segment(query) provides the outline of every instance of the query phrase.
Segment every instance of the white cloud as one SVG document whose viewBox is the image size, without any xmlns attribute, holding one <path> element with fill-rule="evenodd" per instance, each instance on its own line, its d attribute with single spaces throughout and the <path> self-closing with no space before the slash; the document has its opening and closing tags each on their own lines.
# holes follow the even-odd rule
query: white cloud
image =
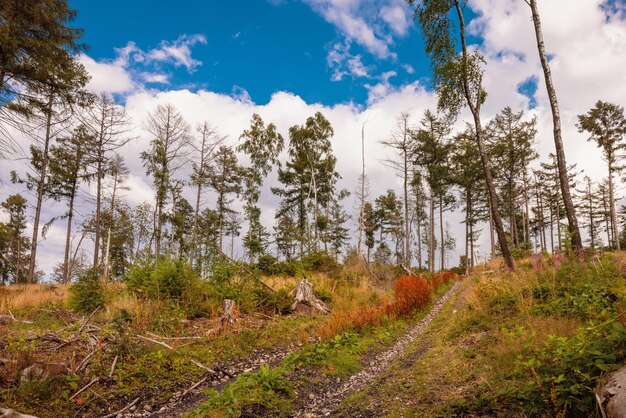
<svg viewBox="0 0 626 418">
<path fill-rule="evenodd" d="M 167 74 L 155 73 L 147 72 L 143 72 L 141 75 L 142 80 L 147 83 L 169 84 L 169 77 Z"/>
<path fill-rule="evenodd" d="M 409 11 L 407 9 L 406 5 L 383 6 L 380 11 L 380 16 L 391 28 L 397 35 L 402 36 L 406 35 L 411 24 L 411 20 L 408 15 Z"/>
<path fill-rule="evenodd" d="M 351 76 L 352 78 L 363 77 L 369 77 L 369 68 L 362 62 L 362 58 L 361 54 L 355 55 L 350 54 L 350 42 L 346 42 L 342 43 L 335 43 L 327 56 L 327 63 L 332 72 L 331 81 L 338 81 L 342 80 L 344 76 Z"/>
<path fill-rule="evenodd" d="M 153 49 L 144 54 L 148 61 L 166 62 L 174 65 L 177 67 L 184 66 L 190 73 L 194 71 L 196 67 L 202 65 L 201 61 L 194 59 L 191 55 L 191 47 L 197 44 L 207 44 L 206 36 L 199 34 L 193 35 L 183 35 L 173 42 L 165 41 L 161 41 L 159 48 Z"/>
<path fill-rule="evenodd" d="M 130 73 L 122 66 L 116 63 L 97 62 L 89 56 L 82 54 L 79 59 L 91 77 L 87 87 L 91 90 L 97 93 L 105 92 L 116 93 L 124 93 L 133 89 L 134 85 Z"/>
<path fill-rule="evenodd" d="M 364 47 L 368 52 L 381 59 L 390 58 L 397 59 L 397 55 L 391 51 L 389 47 L 392 40 L 383 33 L 377 32 L 375 24 L 371 18 L 371 12 L 376 6 L 375 2 L 373 7 L 369 2 L 361 0 L 303 0 L 308 4 L 327 21 L 335 26 L 345 37 L 349 41 L 354 41 Z"/>
</svg>

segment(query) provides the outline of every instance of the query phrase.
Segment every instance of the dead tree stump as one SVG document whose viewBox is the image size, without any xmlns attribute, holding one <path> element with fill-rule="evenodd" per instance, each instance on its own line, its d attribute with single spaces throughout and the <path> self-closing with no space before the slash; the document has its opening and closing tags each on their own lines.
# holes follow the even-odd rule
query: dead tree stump
<svg viewBox="0 0 626 418">
<path fill-rule="evenodd" d="M 299 305 L 304 304 L 309 306 L 325 314 L 330 313 L 330 309 L 320 300 L 314 294 L 312 285 L 308 280 L 304 279 L 298 282 L 296 288 L 296 292 L 295 301 L 289 310 L 294 311 Z"/>
<path fill-rule="evenodd" d="M 22 414 L 12 409 L 2 408 L 0 408 L 0 418 L 38 418 L 35 416 L 23 414 Z"/>
<path fill-rule="evenodd" d="M 221 327 L 223 328 L 229 324 L 233 324 L 236 322 L 238 315 L 238 311 L 237 306 L 235 301 L 230 299 L 223 299 L 223 312 L 221 318 L 220 317 L 221 323 Z"/>
<path fill-rule="evenodd" d="M 626 366 L 610 375 L 608 381 L 601 387 L 596 395 L 603 417 L 608 418 L 626 418 Z"/>
</svg>

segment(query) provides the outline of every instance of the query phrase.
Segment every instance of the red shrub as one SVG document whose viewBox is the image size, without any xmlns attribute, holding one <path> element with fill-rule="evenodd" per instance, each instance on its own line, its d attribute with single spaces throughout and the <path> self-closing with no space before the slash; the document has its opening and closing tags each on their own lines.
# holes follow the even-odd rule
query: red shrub
<svg viewBox="0 0 626 418">
<path fill-rule="evenodd" d="M 416 276 L 401 276 L 396 282 L 394 291 L 396 300 L 396 306 L 398 314 L 403 315 L 407 315 L 413 311 L 422 309 L 430 301 L 430 288 L 429 284 L 424 278 Z"/>
</svg>

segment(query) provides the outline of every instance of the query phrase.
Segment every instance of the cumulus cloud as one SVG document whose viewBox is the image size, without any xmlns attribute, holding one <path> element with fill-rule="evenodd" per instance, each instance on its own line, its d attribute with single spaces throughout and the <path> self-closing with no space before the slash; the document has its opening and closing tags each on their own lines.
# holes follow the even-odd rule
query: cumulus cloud
<svg viewBox="0 0 626 418">
<path fill-rule="evenodd" d="M 335 43 L 327 55 L 327 63 L 332 72 L 331 81 L 338 81 L 342 80 L 344 76 L 351 76 L 352 78 L 365 77 L 369 77 L 369 69 L 362 61 L 362 55 L 358 54 L 353 56 L 350 52 L 350 42 L 341 43 Z"/>
<path fill-rule="evenodd" d="M 134 85 L 130 73 L 122 66 L 115 62 L 111 63 L 99 62 L 84 54 L 79 57 L 79 60 L 83 65 L 91 77 L 87 87 L 92 91 L 99 93 L 105 92 L 116 93 L 124 93 L 132 90 Z"/>
</svg>

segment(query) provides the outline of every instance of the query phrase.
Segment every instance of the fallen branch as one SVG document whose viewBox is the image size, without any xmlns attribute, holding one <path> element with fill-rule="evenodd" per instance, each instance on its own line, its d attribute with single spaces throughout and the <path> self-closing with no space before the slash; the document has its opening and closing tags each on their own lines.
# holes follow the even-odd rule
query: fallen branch
<svg viewBox="0 0 626 418">
<path fill-rule="evenodd" d="M 100 308 L 101 308 L 102 305 L 100 305 L 96 307 L 89 316 L 81 325 L 78 331 L 79 335 L 81 333 L 83 329 L 86 325 Z"/>
<path fill-rule="evenodd" d="M 115 412 L 109 414 L 102 417 L 100 418 L 112 418 L 118 416 L 118 415 L 123 413 L 134 406 L 135 404 L 139 402 L 140 398 L 138 397 L 121 409 Z"/>
<path fill-rule="evenodd" d="M 151 332 L 147 332 L 147 334 L 151 335 L 153 337 L 162 339 L 167 340 L 183 340 L 198 339 L 202 339 L 206 337 L 198 336 L 192 336 L 172 337 L 168 337 L 155 334 Z"/>
<path fill-rule="evenodd" d="M 137 334 L 136 333 L 136 337 L 154 343 L 158 344 L 170 350 L 175 351 L 175 348 L 163 342 Z"/>
<path fill-rule="evenodd" d="M 73 395 L 69 398 L 71 400 L 87 389 L 100 380 L 100 377 L 96 377 L 89 382 L 89 383 L 79 390 Z"/>
<path fill-rule="evenodd" d="M 218 374 L 218 372 L 214 370 L 207 367 L 193 359 L 190 359 L 191 362 L 198 367 L 210 373 L 214 374 Z"/>
<path fill-rule="evenodd" d="M 9 309 L 8 312 L 11 317 L 15 322 L 19 322 L 27 324 L 32 324 L 35 322 L 31 321 L 23 320 L 18 320 Z"/>
<path fill-rule="evenodd" d="M 118 359 L 118 355 L 116 355 L 114 359 L 111 367 L 110 372 L 108 376 L 110 378 L 112 378 L 115 370 Z"/>
<path fill-rule="evenodd" d="M 200 380 L 191 386 L 191 387 L 184 391 L 180 397 L 180 400 L 182 400 L 188 393 L 192 391 L 205 382 L 208 378 L 208 376 L 205 376 Z"/>
</svg>

